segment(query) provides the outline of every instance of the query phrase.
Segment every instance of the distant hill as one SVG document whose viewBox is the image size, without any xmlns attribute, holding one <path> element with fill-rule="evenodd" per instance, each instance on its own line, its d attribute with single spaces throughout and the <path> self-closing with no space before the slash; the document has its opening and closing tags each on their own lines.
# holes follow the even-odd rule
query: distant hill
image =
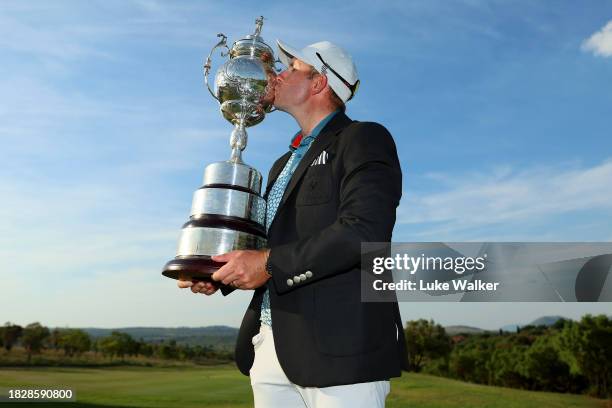
<svg viewBox="0 0 612 408">
<path fill-rule="evenodd" d="M 177 344 L 211 346 L 225 348 L 233 348 L 238 334 L 238 329 L 226 326 L 208 326 L 206 327 L 178 327 L 174 328 L 158 327 L 132 327 L 107 329 L 95 328 L 81 328 L 92 337 L 96 338 L 108 336 L 114 331 L 130 334 L 136 340 L 142 340 L 148 342 L 159 343 L 165 341 L 175 340 Z"/>
<path fill-rule="evenodd" d="M 515 324 L 511 324 L 509 325 L 505 325 L 499 328 L 503 331 L 506 332 L 517 332 L 519 325 Z"/>
<path fill-rule="evenodd" d="M 447 326 L 446 325 L 445 330 L 448 335 L 467 334 L 479 334 L 487 332 L 486 330 L 474 327 L 468 326 L 458 325 L 454 325 L 452 326 Z"/>
<path fill-rule="evenodd" d="M 500 327 L 500 330 L 512 333 L 517 331 L 518 327 L 524 327 L 529 325 L 536 326 L 551 326 L 561 319 L 570 320 L 562 316 L 545 316 L 538 318 L 527 324 L 511 324 Z M 479 334 L 491 331 L 489 330 L 468 326 L 460 325 L 453 325 L 451 326 L 446 326 L 445 329 L 446 333 L 450 335 L 463 334 Z"/>
<path fill-rule="evenodd" d="M 502 326 L 500 329 L 506 332 L 516 332 L 518 327 L 533 326 L 551 326 L 561 319 L 571 320 L 561 316 L 544 316 L 539 318 L 538 318 L 529 323 L 525 324 L 513 324 Z"/>
<path fill-rule="evenodd" d="M 561 316 L 543 316 L 529 323 L 529 325 L 538 326 L 551 326 L 555 324 L 558 321 L 562 319 L 567 319 Z"/>
<path fill-rule="evenodd" d="M 179 344 L 209 346 L 228 349 L 233 348 L 237 338 L 238 332 L 237 328 L 226 326 L 209 326 L 205 327 L 178 327 L 174 328 L 158 327 L 132 327 L 108 329 L 94 328 L 81 328 L 94 338 L 109 336 L 114 330 L 128 334 L 137 340 L 141 339 L 147 342 L 160 343 L 158 342 L 174 340 Z M 514 324 L 502 326 L 500 329 L 506 332 L 516 332 L 518 326 L 523 327 L 529 325 L 540 325 L 551 326 L 564 317 L 560 316 L 544 316 L 534 320 L 528 324 Z M 491 331 L 475 327 L 462 325 L 445 326 L 446 333 L 450 335 L 465 334 L 479 334 Z"/>
</svg>

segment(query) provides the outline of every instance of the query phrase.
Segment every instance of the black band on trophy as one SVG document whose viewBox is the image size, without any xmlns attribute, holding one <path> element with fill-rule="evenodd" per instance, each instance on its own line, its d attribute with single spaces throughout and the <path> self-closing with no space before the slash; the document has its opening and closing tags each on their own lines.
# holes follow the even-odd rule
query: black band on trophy
<svg viewBox="0 0 612 408">
<path fill-rule="evenodd" d="M 210 227 L 215 228 L 223 228 L 234 231 L 239 231 L 254 235 L 257 235 L 265 239 L 266 235 L 265 229 L 261 224 L 240 218 L 236 217 L 212 214 L 203 214 L 196 217 L 194 217 L 189 221 L 183 225 L 183 228 Z"/>
<path fill-rule="evenodd" d="M 260 193 L 247 187 L 239 186 L 240 185 L 224 184 L 217 183 L 219 184 L 210 184 L 202 186 L 200 189 L 209 188 L 230 189 L 240 191 L 257 195 L 260 195 Z"/>
</svg>

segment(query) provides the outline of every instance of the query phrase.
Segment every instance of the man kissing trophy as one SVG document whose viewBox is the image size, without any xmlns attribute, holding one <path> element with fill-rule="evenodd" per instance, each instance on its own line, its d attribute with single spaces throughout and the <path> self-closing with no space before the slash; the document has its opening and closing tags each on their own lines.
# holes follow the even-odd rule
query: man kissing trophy
<svg viewBox="0 0 612 408">
<path fill-rule="evenodd" d="M 256 28 L 253 34 L 235 42 L 230 49 L 226 44 L 227 36 L 218 33 L 220 40 L 209 53 L 204 66 L 205 83 L 210 93 L 220 104 L 220 110 L 224 118 L 235 125 L 230 137 L 231 155 L 229 160 L 210 164 L 204 169 L 203 185 L 194 193 L 189 221 L 183 225 L 175 258 L 165 264 L 162 274 L 167 277 L 185 280 L 211 280 L 210 276 L 224 264 L 213 261 L 210 257 L 239 249 L 257 249 L 266 247 L 265 216 L 266 204 L 261 195 L 262 176 L 260 172 L 243 162 L 241 155 L 247 144 L 246 128 L 260 123 L 272 109 L 275 74 L 275 60 L 272 48 L 266 44 L 260 35 L 263 23 L 263 16 L 256 19 Z M 215 92 L 211 88 L 208 81 L 213 52 L 218 48 L 227 49 L 226 53 L 221 52 L 221 56 L 230 58 L 217 70 L 215 80 Z"/>
</svg>

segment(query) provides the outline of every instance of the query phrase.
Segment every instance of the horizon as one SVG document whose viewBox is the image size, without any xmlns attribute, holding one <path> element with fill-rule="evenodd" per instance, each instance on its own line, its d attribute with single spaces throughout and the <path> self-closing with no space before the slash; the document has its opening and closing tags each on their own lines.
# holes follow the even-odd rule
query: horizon
<svg viewBox="0 0 612 408">
<path fill-rule="evenodd" d="M 233 326 L 220 324 L 201 326 L 117 326 L 111 327 L 89 326 L 57 326 L 45 325 L 44 322 L 36 321 L 23 324 L 11 321 L 7 321 L 6 323 L 17 324 L 23 327 L 31 323 L 39 323 L 47 327 L 55 329 L 92 329 L 111 330 L 115 329 L 119 330 L 124 329 L 192 329 L 215 328 L 216 327 L 227 328 L 238 330 L 240 326 Z M 589 314 L 588 313 L 576 318 L 571 318 L 559 315 L 543 315 L 533 319 L 528 322 L 516 322 L 499 326 L 500 327 L 488 328 L 458 323 L 447 324 L 441 325 L 446 328 L 451 327 L 465 327 L 479 329 L 487 331 L 496 331 L 505 327 L 514 326 L 524 327 L 530 325 L 537 320 L 549 318 L 558 318 L 567 320 L 578 321 L 583 317 Z M 612 314 L 600 313 L 591 315 L 603 315 L 612 318 Z M 432 319 L 437 324 L 441 324 L 440 323 Z"/>
</svg>

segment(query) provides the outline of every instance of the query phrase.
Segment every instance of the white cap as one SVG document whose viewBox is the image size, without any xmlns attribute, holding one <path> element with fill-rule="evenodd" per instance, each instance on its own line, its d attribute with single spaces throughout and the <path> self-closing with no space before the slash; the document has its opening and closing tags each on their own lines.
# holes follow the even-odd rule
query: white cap
<svg viewBox="0 0 612 408">
<path fill-rule="evenodd" d="M 293 57 L 313 66 L 320 73 L 326 75 L 330 87 L 340 98 L 345 103 L 353 97 L 359 86 L 359 82 L 357 70 L 350 54 L 340 47 L 330 42 L 326 41 L 318 42 L 307 46 L 300 51 L 278 40 L 277 43 L 279 50 L 279 58 L 284 65 L 289 66 Z"/>
</svg>

